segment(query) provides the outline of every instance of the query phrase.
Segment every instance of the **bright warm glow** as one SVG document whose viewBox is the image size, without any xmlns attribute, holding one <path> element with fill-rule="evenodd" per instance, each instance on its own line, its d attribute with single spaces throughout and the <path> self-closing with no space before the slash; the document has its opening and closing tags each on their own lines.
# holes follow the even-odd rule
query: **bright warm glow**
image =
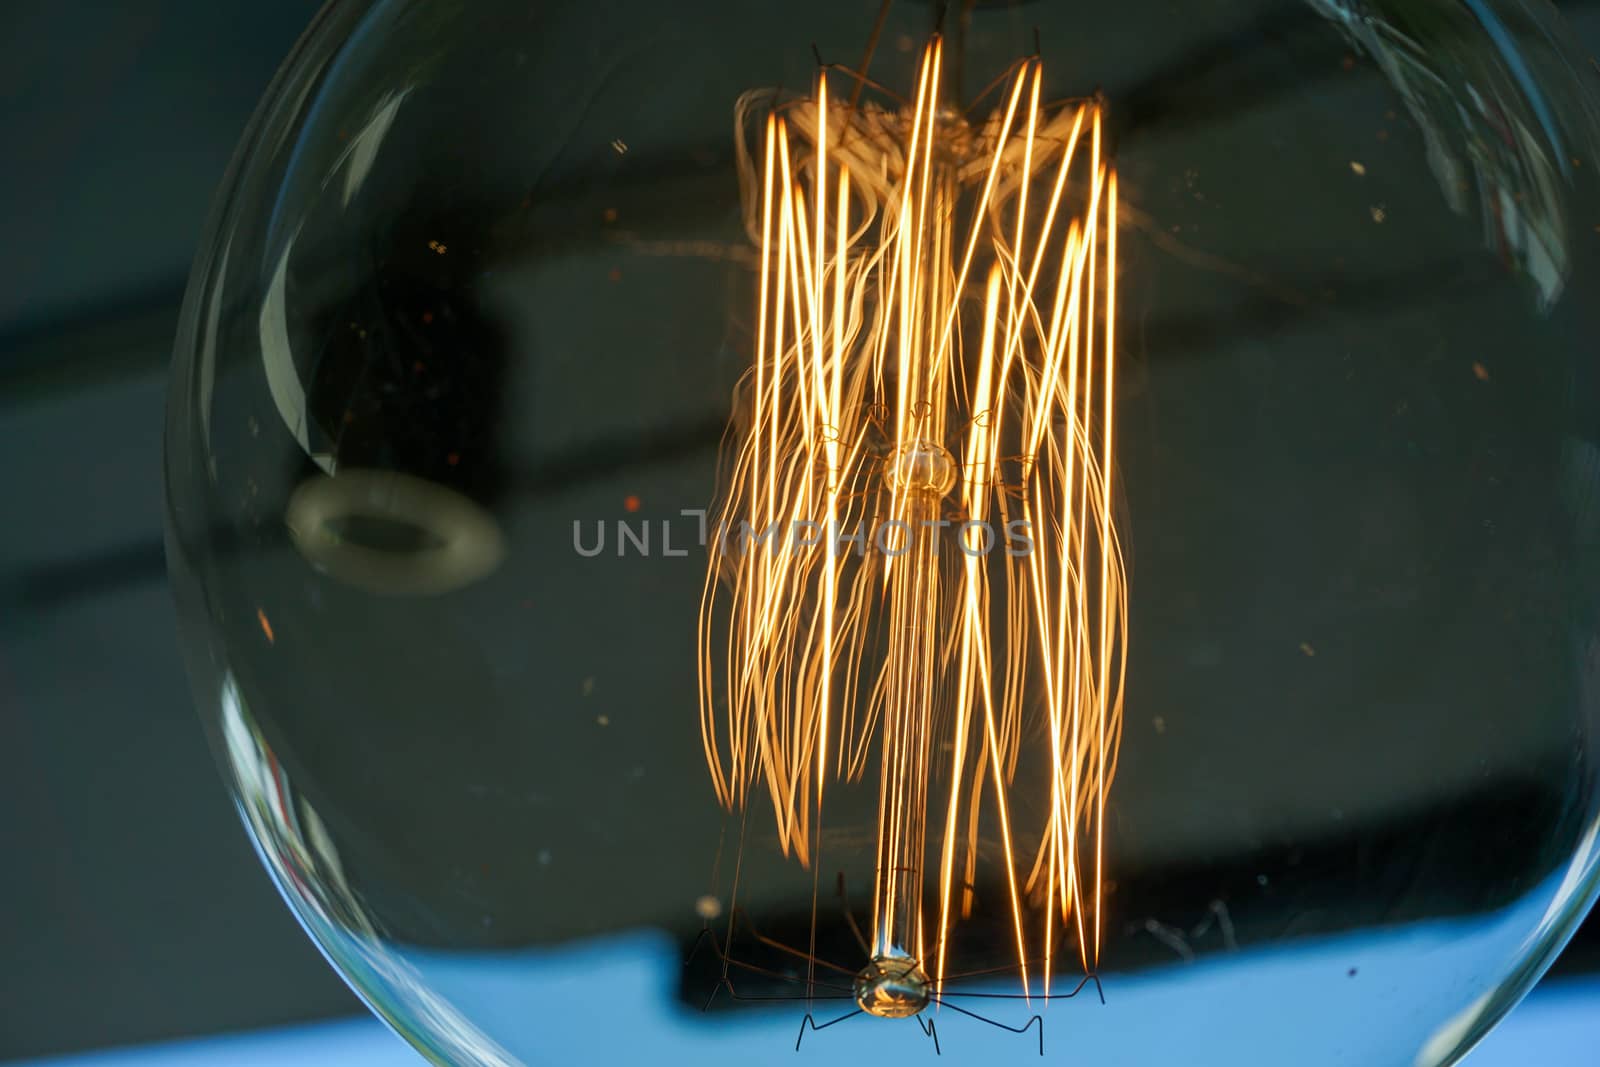
<svg viewBox="0 0 1600 1067">
<path fill-rule="evenodd" d="M 815 865 L 830 782 L 861 780 L 876 752 L 879 771 L 876 874 L 870 940 L 874 958 L 909 958 L 928 971 L 935 994 L 947 975 L 947 932 L 972 909 L 972 889 L 985 871 L 1007 888 L 1023 992 L 1033 969 L 1048 995 L 1052 956 L 1068 940 L 1088 973 L 1098 966 L 1105 806 L 1120 737 L 1126 637 L 1126 585 L 1113 511 L 1117 179 L 1102 151 L 1100 102 L 1041 105 L 1041 63 L 1028 59 L 1002 85 L 1002 105 L 980 126 L 939 107 L 941 48 L 936 39 L 925 52 L 913 104 L 894 112 L 830 97 L 826 74 L 810 99 L 787 102 L 767 117 L 761 152 L 744 170 L 750 226 L 761 250 L 754 363 L 740 390 L 715 515 L 726 535 L 713 539 L 700 631 L 701 729 L 712 780 L 723 805 L 741 807 L 764 782 L 784 851 Z M 1024 786 L 1030 811 L 1048 810 L 1025 838 L 1014 814 Z M 869 543 L 841 540 L 864 529 Z"/>
</svg>

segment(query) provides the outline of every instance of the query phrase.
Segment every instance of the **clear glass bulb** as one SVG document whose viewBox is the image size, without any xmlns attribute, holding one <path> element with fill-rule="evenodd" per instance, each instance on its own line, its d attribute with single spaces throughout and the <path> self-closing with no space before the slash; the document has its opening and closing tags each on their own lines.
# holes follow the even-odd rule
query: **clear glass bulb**
<svg viewBox="0 0 1600 1067">
<path fill-rule="evenodd" d="M 353 988 L 424 1055 L 446 1063 L 784 1062 L 800 1047 L 850 1057 L 940 1053 L 960 1063 L 1067 1054 L 1085 1063 L 1451 1064 L 1535 982 L 1600 889 L 1600 366 L 1595 363 L 1600 93 L 1556 16 L 1504 0 L 1068 4 L 859 2 L 609 6 L 375 1 L 329 5 L 285 66 L 245 135 L 194 270 L 177 349 L 168 419 L 169 551 L 197 701 L 246 824 L 287 901 Z"/>
</svg>

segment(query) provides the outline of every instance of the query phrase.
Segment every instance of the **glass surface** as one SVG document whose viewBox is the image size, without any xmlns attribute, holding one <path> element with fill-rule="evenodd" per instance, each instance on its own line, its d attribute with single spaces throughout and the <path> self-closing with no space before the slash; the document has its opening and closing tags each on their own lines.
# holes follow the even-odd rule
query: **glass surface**
<svg viewBox="0 0 1600 1067">
<path fill-rule="evenodd" d="M 246 134 L 199 252 L 175 356 L 167 441 L 170 558 L 197 702 L 252 838 L 287 902 L 375 1013 L 438 1063 L 769 1063 L 933 1054 L 955 1062 L 1434 1065 L 1454 1062 L 1530 988 L 1597 892 L 1600 826 L 1600 309 L 1597 73 L 1571 46 L 1557 14 L 1513 1 L 706 4 L 332 3 L 291 56 Z M 705 536 L 724 505 L 775 485 L 783 501 L 975 515 L 1035 502 L 1040 551 L 1069 533 L 1062 559 L 900 543 L 894 553 L 738 557 Z M 1040 129 L 1037 157 L 1003 156 L 994 218 L 1039 224 L 1063 152 L 1063 117 L 1086 117 L 1034 305 L 1018 302 L 1006 226 L 978 222 L 991 149 Z M 864 325 L 832 354 L 830 309 L 846 307 L 778 275 L 838 262 L 815 189 L 855 165 L 844 203 L 866 222 L 844 261 Z M 974 400 L 986 330 L 1017 337 L 1012 435 L 1043 425 L 1043 452 L 973 474 L 1000 401 Z M 912 290 L 857 268 L 880 243 L 885 261 L 919 265 L 933 325 L 950 322 L 943 384 L 902 403 L 900 381 L 938 373 L 934 341 L 900 347 L 896 303 Z M 892 231 L 912 130 L 931 131 L 928 232 Z M 1083 300 L 1061 320 L 1081 331 L 1082 371 L 1049 360 L 1049 308 L 1058 280 L 1081 271 Z M 765 124 L 774 102 L 794 135 L 791 180 L 765 181 Z M 828 374 L 873 360 L 883 336 L 889 369 L 830 408 Z M 781 427 L 756 408 L 752 366 L 783 367 Z M 770 426 L 790 481 L 738 463 Z M 942 30 L 940 93 L 916 103 L 931 35 Z M 843 141 L 819 167 L 807 132 L 824 113 Z M 861 628 L 817 622 L 823 598 L 858 605 Z M 829 459 L 831 445 L 864 444 L 879 466 Z M 815 343 L 786 352 L 776 306 Z M 747 721 L 771 728 L 764 748 L 730 732 Z M 859 756 L 858 781 L 816 769 Z M 829 108 L 817 106 L 819 61 L 828 65 Z"/>
</svg>

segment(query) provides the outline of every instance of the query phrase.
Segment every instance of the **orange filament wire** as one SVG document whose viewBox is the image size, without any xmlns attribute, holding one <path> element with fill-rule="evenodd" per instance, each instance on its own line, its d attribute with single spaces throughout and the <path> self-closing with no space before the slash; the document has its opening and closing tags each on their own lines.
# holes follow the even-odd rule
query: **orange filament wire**
<svg viewBox="0 0 1600 1067">
<path fill-rule="evenodd" d="M 980 859 L 1001 869 L 1023 993 L 1038 959 L 1047 995 L 1057 932 L 1073 931 L 1084 971 L 1098 967 L 1105 859 L 1105 812 L 1120 739 L 1127 636 L 1127 578 L 1113 512 L 1117 174 L 1103 158 L 1100 101 L 1042 106 L 1040 61 L 1020 63 L 1001 108 L 979 125 L 940 110 L 940 42 L 924 52 L 913 105 L 904 113 L 832 98 L 824 75 L 811 98 L 786 102 L 765 121 L 760 174 L 741 144 L 749 227 L 760 248 L 754 366 L 742 384 L 715 511 L 698 646 L 702 739 L 713 787 L 722 805 L 741 808 L 760 784 L 770 797 L 780 848 L 816 864 L 828 781 L 861 781 L 874 751 L 879 762 L 871 950 L 931 962 L 935 990 L 949 972 L 948 932 L 969 910 Z M 996 537 L 980 553 L 970 525 L 941 545 L 936 536 L 949 512 L 969 523 L 1021 523 L 1027 550 L 989 564 Z M 1020 826 L 1013 811 L 1045 809 L 1037 829 Z M 979 850 L 979 829 L 996 825 L 999 848 Z M 984 278 L 981 300 L 966 296 L 972 274 Z M 753 93 L 740 101 L 740 122 L 762 99 Z M 935 925 L 925 925 L 924 897 L 937 901 Z M 1028 675 L 1037 674 L 1044 699 L 1029 699 Z M 852 553 L 840 538 L 867 527 Z"/>
</svg>

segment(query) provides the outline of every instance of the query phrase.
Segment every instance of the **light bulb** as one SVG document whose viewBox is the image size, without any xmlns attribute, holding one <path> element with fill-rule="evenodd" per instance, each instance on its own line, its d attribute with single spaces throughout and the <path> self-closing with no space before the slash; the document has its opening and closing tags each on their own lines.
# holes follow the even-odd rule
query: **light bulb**
<svg viewBox="0 0 1600 1067">
<path fill-rule="evenodd" d="M 285 66 L 244 136 L 195 266 L 178 345 L 168 417 L 169 552 L 197 702 L 248 830 L 293 912 L 372 1009 L 436 1063 L 790 1062 L 795 1055 L 967 1062 L 1452 1064 L 1533 984 L 1595 897 L 1600 849 L 1600 414 L 1595 369 L 1600 93 L 1558 16 L 1506 0 L 1053 3 L 576 5 L 373 0 L 329 6 Z"/>
</svg>

